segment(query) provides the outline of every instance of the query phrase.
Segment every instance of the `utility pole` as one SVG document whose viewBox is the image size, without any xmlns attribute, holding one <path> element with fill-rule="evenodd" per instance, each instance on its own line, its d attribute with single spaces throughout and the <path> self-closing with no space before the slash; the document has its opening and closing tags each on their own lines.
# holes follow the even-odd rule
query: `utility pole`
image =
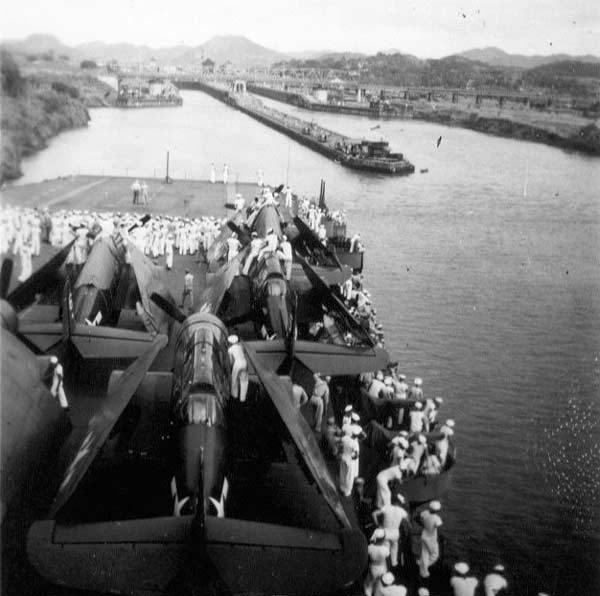
<svg viewBox="0 0 600 596">
<path fill-rule="evenodd" d="M 166 156 L 166 170 L 165 183 L 167 183 L 167 184 L 171 183 L 171 179 L 169 175 L 169 149 L 167 149 Z"/>
</svg>

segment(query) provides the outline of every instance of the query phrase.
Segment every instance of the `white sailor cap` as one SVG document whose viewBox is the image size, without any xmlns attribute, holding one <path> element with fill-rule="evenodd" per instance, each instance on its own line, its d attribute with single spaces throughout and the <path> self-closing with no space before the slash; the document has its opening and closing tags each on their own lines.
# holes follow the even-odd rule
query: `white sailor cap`
<svg viewBox="0 0 600 596">
<path fill-rule="evenodd" d="M 494 571 L 499 572 L 501 573 L 505 571 L 505 567 L 503 565 L 499 564 L 494 567 Z"/>
<path fill-rule="evenodd" d="M 384 378 L 384 384 L 387 386 L 391 386 L 392 384 L 392 377 L 388 376 Z"/>
<path fill-rule="evenodd" d="M 440 429 L 440 433 L 446 436 L 453 436 L 454 434 L 454 432 L 452 428 L 445 425 L 443 425 Z"/>
<path fill-rule="evenodd" d="M 440 404 L 443 403 L 443 398 L 441 397 L 436 397 L 435 396 L 434 401 L 436 404 Z"/>
<path fill-rule="evenodd" d="M 430 594 L 429 590 L 425 587 L 420 587 L 418 590 L 418 596 L 430 596 Z"/>
<path fill-rule="evenodd" d="M 373 542 L 377 541 L 382 540 L 385 538 L 385 532 L 382 528 L 379 528 L 375 529 L 371 537 L 370 541 Z"/>
<path fill-rule="evenodd" d="M 417 409 L 419 410 L 423 408 L 423 403 L 419 401 L 416 401 L 414 405 L 415 409 Z"/>
<path fill-rule="evenodd" d="M 257 232 L 253 231 L 251 234 L 251 235 L 253 238 L 258 236 Z"/>
<path fill-rule="evenodd" d="M 384 377 L 384 376 L 382 371 L 378 371 L 376 377 L 378 380 L 383 381 Z"/>
<path fill-rule="evenodd" d="M 436 500 L 434 500 L 430 502 L 428 506 L 429 510 L 434 511 L 440 511 L 442 506 L 440 502 Z"/>
<path fill-rule="evenodd" d="M 356 422 L 360 421 L 360 415 L 356 412 L 352 412 L 351 417 L 352 420 Z"/>
<path fill-rule="evenodd" d="M 395 579 L 395 576 L 390 572 L 385 572 L 381 577 L 381 581 L 384 586 L 388 586 L 394 583 Z"/>
<path fill-rule="evenodd" d="M 404 381 L 406 380 L 406 375 L 404 374 L 399 374 L 398 377 L 399 380 Z"/>
<path fill-rule="evenodd" d="M 447 419 L 445 423 L 446 426 L 450 428 L 454 428 L 455 426 L 455 421 L 452 419 Z"/>
<path fill-rule="evenodd" d="M 353 407 L 352 405 L 348 405 L 344 408 L 344 412 L 349 413 L 351 413 L 353 411 Z"/>
<path fill-rule="evenodd" d="M 406 500 L 404 496 L 400 493 L 399 492 L 396 496 L 397 499 L 400 504 L 405 504 L 406 502 Z"/>
<path fill-rule="evenodd" d="M 407 449 L 409 445 L 409 444 L 406 438 L 402 437 L 398 437 L 399 440 L 398 443 L 402 448 Z"/>
<path fill-rule="evenodd" d="M 50 363 L 53 364 L 53 365 L 58 363 L 58 358 L 54 355 L 53 354 L 50 358 Z"/>
<path fill-rule="evenodd" d="M 273 228 L 269 228 L 267 231 L 267 234 L 273 233 L 274 229 L 273 231 Z"/>
<path fill-rule="evenodd" d="M 423 382 L 421 378 L 418 377 L 414 379 L 414 385 L 417 386 L 421 386 Z"/>
<path fill-rule="evenodd" d="M 354 484 L 357 485 L 364 485 L 365 483 L 365 482 L 364 478 L 360 477 L 356 477 L 354 481 Z"/>
<path fill-rule="evenodd" d="M 402 430 L 397 434 L 401 437 L 408 438 L 409 436 L 409 432 L 405 430 Z"/>
<path fill-rule="evenodd" d="M 465 562 L 459 562 L 454 565 L 454 567 L 455 571 L 460 574 L 463 575 L 467 574 L 469 571 L 469 565 Z"/>
<path fill-rule="evenodd" d="M 390 442 L 391 444 L 396 445 L 400 444 L 401 438 L 402 437 L 396 436 L 392 438 Z"/>
<path fill-rule="evenodd" d="M 238 343 L 239 339 L 237 335 L 230 335 L 228 338 L 228 342 L 231 344 L 235 344 Z"/>
</svg>

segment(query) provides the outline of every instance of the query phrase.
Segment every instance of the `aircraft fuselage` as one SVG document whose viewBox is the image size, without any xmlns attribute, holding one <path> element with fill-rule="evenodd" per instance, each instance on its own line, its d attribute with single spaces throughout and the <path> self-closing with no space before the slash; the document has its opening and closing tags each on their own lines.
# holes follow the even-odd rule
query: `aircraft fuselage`
<svg viewBox="0 0 600 596">
<path fill-rule="evenodd" d="M 95 242 L 81 271 L 74 285 L 73 296 L 73 316 L 76 322 L 81 323 L 88 321 L 93 321 L 98 317 L 101 323 L 113 323 L 118 316 L 115 301 L 116 290 L 119 282 L 124 262 L 124 252 L 117 247 L 111 238 L 101 238 Z"/>
<path fill-rule="evenodd" d="M 226 424 L 224 410 L 230 395 L 230 365 L 228 351 L 227 332 L 222 322 L 215 316 L 204 313 L 198 313 L 187 318 L 183 324 L 176 341 L 172 391 L 172 414 L 175 422 L 176 464 L 178 479 L 182 481 L 180 486 L 188 495 L 197 495 L 202 481 L 205 512 L 208 510 L 209 496 L 219 500 L 225 473 L 224 455 L 226 440 Z"/>
</svg>

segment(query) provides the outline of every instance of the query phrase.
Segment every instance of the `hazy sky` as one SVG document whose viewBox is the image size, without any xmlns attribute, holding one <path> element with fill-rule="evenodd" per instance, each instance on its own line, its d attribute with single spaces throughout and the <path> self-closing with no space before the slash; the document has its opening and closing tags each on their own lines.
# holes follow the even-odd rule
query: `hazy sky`
<svg viewBox="0 0 600 596">
<path fill-rule="evenodd" d="M 575 54 L 600 53 L 600 2 L 595 0 L 468 0 L 246 0 L 1 0 L 0 33 L 2 39 L 20 39 L 32 33 L 51 33 L 69 45 L 90 41 L 125 42 L 161 47 L 180 44 L 197 45 L 217 34 L 241 34 L 258 43 L 280 51 L 325 50 L 374 52 L 393 48 L 422 57 L 438 57 L 475 47 L 496 46 L 513 53 L 537 54 L 566 53 Z"/>
</svg>

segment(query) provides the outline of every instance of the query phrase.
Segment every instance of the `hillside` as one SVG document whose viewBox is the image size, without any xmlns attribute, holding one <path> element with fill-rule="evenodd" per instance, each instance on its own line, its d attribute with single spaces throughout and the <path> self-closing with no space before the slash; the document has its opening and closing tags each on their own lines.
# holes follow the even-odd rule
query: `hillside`
<svg viewBox="0 0 600 596">
<path fill-rule="evenodd" d="M 280 60 L 286 59 L 287 55 L 257 44 L 246 38 L 241 36 L 216 36 L 180 57 L 184 62 L 193 58 L 197 58 L 199 52 L 205 56 L 210 58 L 218 64 L 228 61 L 235 65 L 244 66 L 258 66 L 267 65 Z"/>
<path fill-rule="evenodd" d="M 46 73 L 23 78 L 12 56 L 3 49 L 1 57 L 2 68 L 0 181 L 18 178 L 21 174 L 20 164 L 22 158 L 46 147 L 47 141 L 64 130 L 87 125 L 90 117 L 87 107 L 108 105 L 114 92 L 110 87 L 90 76 L 59 75 Z"/>
<path fill-rule="evenodd" d="M 518 54 L 510 54 L 496 47 L 485 47 L 487 48 L 473 49 L 463 52 L 458 55 L 467 59 L 485 63 L 494 66 L 529 69 L 555 62 L 570 61 L 600 63 L 600 57 L 591 55 L 573 56 L 565 54 L 555 54 L 546 56 L 536 55 L 529 56 Z"/>
</svg>

